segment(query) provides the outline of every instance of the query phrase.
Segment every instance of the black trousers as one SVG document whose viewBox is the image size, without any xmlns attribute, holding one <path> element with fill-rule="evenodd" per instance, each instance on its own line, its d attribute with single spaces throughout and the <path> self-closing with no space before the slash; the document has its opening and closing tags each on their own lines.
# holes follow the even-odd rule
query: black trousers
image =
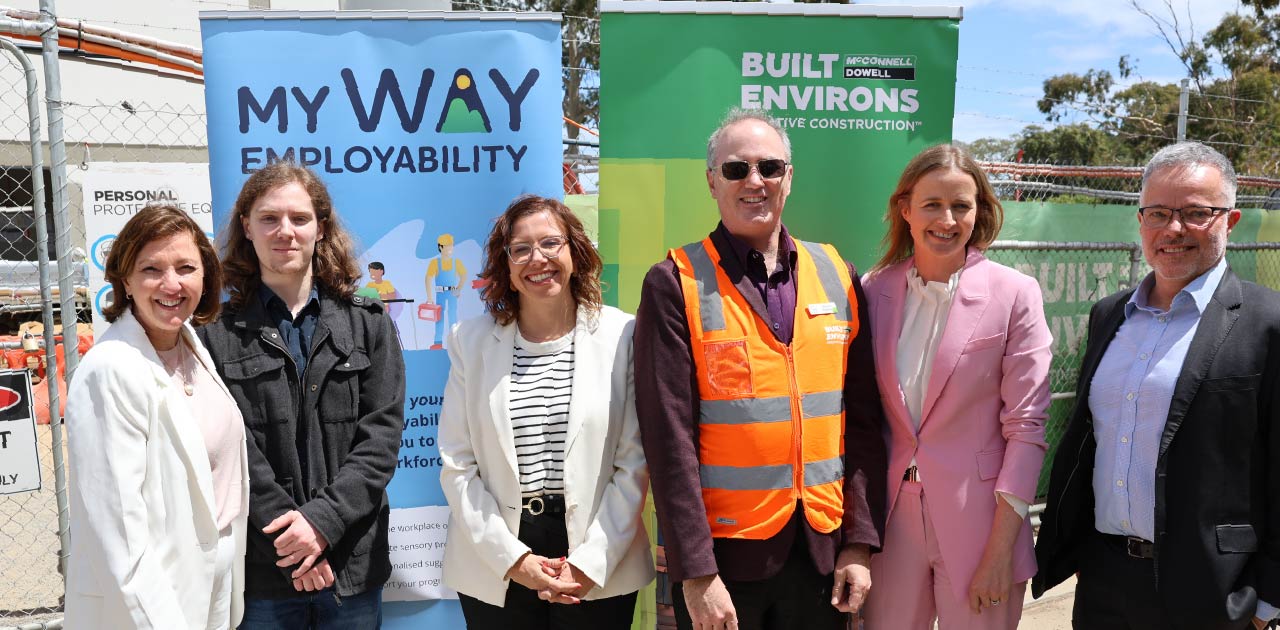
<svg viewBox="0 0 1280 630">
<path fill-rule="evenodd" d="M 535 592 L 513 581 L 509 583 L 503 607 L 494 606 L 463 594 L 458 594 L 468 630 L 628 630 L 631 626 L 637 596 L 635 592 L 610 598 L 582 601 L 578 604 L 555 604 L 540 600 Z M 519 539 L 531 548 L 532 553 L 550 558 L 560 558 L 568 555 L 568 544 L 563 513 L 555 514 L 546 512 L 538 516 L 522 515 Z"/>
<path fill-rule="evenodd" d="M 1128 555 L 1121 539 L 1095 532 L 1081 546 L 1079 563 L 1080 567 L 1071 623 L 1076 630 L 1164 630 L 1173 627 L 1159 600 L 1155 585 L 1154 563 L 1152 559 L 1134 558 Z M 1241 630 L 1253 627 L 1247 619 L 1240 626 Z"/>
<path fill-rule="evenodd" d="M 724 581 L 735 609 L 740 630 L 847 630 L 850 616 L 831 606 L 833 576 L 819 574 L 811 560 L 802 535 L 797 535 L 789 556 L 781 570 L 771 577 L 756 581 Z M 692 630 L 693 626 L 685 600 L 682 582 L 672 585 L 672 597 L 677 626 L 681 630 Z"/>
</svg>

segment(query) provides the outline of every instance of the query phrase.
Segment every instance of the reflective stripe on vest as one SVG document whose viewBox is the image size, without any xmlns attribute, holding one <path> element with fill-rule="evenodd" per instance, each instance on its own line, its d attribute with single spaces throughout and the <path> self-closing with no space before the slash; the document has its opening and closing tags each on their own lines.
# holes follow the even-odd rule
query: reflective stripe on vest
<svg viewBox="0 0 1280 630">
<path fill-rule="evenodd" d="M 736 490 L 766 490 L 791 488 L 793 469 L 792 465 L 745 467 L 715 466 L 700 466 L 700 475 L 703 488 L 712 488 Z M 842 480 L 844 472 L 843 456 L 815 462 L 805 463 L 805 486 L 816 486 Z"/>
<path fill-rule="evenodd" d="M 846 265 L 832 247 L 798 241 L 795 277 L 797 296 L 792 345 L 781 344 L 720 268 L 720 256 L 709 238 L 669 253 L 679 270 L 699 386 L 700 408 L 699 453 L 703 495 L 713 536 L 758 539 L 775 535 L 791 516 L 799 499 L 809 523 L 818 531 L 829 532 L 839 527 L 843 513 L 843 383 L 848 347 L 858 331 L 856 300 Z"/>
</svg>

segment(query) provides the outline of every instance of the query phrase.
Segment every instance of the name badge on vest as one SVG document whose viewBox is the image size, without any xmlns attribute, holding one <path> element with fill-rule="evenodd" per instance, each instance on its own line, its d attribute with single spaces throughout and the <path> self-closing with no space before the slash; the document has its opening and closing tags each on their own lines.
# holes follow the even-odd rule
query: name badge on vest
<svg viewBox="0 0 1280 630">
<path fill-rule="evenodd" d="M 836 313 L 837 309 L 835 302 L 827 302 L 825 303 L 816 303 L 808 305 L 806 309 L 810 316 L 827 315 Z"/>
</svg>

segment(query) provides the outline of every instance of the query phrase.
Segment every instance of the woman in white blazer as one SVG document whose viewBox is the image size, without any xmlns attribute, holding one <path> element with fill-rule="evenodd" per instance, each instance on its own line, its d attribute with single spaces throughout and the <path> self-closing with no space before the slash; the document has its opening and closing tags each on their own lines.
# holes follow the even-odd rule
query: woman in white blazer
<svg viewBox="0 0 1280 630">
<path fill-rule="evenodd" d="M 499 218 L 488 239 L 483 296 L 490 313 L 461 323 L 446 340 L 452 367 L 445 392 L 438 439 L 442 462 L 441 482 L 451 510 L 444 564 L 444 582 L 459 592 L 468 629 L 624 629 L 630 627 L 637 591 L 655 576 L 648 539 L 641 517 L 648 479 L 635 413 L 632 362 L 633 317 L 601 304 L 599 277 L 602 264 L 578 219 L 559 201 L 530 196 L 517 199 Z"/>
<path fill-rule="evenodd" d="M 220 269 L 215 252 L 199 225 L 176 206 L 148 206 L 129 220 L 114 241 L 104 272 L 116 299 L 103 313 L 112 325 L 80 363 L 68 390 L 67 412 L 70 482 L 70 539 L 64 623 L 69 628 L 225 630 L 240 623 L 248 491 L 247 461 L 241 416 L 189 322 L 204 323 L 216 317 L 220 299 Z"/>
</svg>

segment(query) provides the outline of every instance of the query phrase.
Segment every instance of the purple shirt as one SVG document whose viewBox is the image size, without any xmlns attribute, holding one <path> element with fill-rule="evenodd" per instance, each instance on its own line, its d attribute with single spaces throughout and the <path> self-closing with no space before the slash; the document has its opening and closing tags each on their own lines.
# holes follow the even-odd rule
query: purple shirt
<svg viewBox="0 0 1280 630">
<path fill-rule="evenodd" d="M 721 223 L 716 229 L 729 244 L 732 253 L 747 276 L 755 286 L 765 303 L 769 316 L 771 329 L 778 340 L 786 345 L 791 343 L 794 330 L 794 317 L 797 295 L 791 270 L 795 267 L 797 255 L 794 243 L 783 225 L 780 230 L 776 269 L 770 276 L 765 266 L 763 254 L 731 234 Z"/>
</svg>

